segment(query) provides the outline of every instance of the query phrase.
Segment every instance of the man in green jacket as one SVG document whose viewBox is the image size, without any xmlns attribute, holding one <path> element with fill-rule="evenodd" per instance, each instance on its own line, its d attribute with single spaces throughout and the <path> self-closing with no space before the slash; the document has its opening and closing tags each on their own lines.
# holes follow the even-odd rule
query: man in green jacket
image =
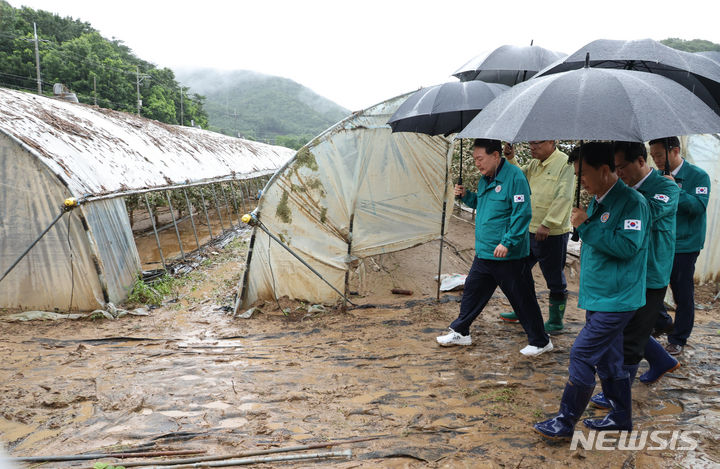
<svg viewBox="0 0 720 469">
<path fill-rule="evenodd" d="M 679 139 L 675 136 L 650 141 L 650 153 L 657 166 L 662 170 L 669 162 L 669 177 L 676 182 L 681 190 L 679 200 L 676 221 L 676 235 L 675 252 L 670 279 L 670 286 L 676 305 L 674 328 L 668 335 L 668 343 L 665 349 L 672 355 L 680 355 L 691 334 L 694 323 L 694 276 L 696 259 L 704 246 L 706 230 L 706 210 L 710 195 L 711 184 L 708 174 L 699 167 L 684 160 L 680 155 Z M 663 308 L 660 312 L 666 323 L 672 324 L 672 320 Z M 669 150 L 666 158 L 666 140 Z"/>
<path fill-rule="evenodd" d="M 544 325 L 546 332 L 558 332 L 564 328 L 563 320 L 567 299 L 567 283 L 563 271 L 565 266 L 569 234 L 571 230 L 570 217 L 573 197 L 574 179 L 573 168 L 567 164 L 568 156 L 557 148 L 555 140 L 529 141 L 532 159 L 520 167 L 527 178 L 531 189 L 532 218 L 529 226 L 530 238 L 530 255 L 528 259 L 532 268 L 538 262 L 549 291 L 549 318 Z M 513 145 L 505 144 L 504 154 L 508 162 L 517 165 Z M 503 321 L 516 322 L 518 317 L 513 311 L 500 314 Z"/>
<path fill-rule="evenodd" d="M 637 310 L 623 332 L 623 341 L 624 369 L 629 373 L 631 384 L 635 377 L 640 362 L 644 356 L 650 364 L 650 370 L 641 377 L 642 382 L 654 382 L 666 373 L 674 370 L 680 365 L 650 336 L 660 311 L 670 278 L 675 243 L 676 215 L 680 190 L 674 182 L 664 177 L 647 164 L 647 152 L 644 143 L 628 142 L 616 142 L 614 146 L 616 173 L 621 180 L 641 194 L 648 203 L 651 215 L 651 221 L 648 227 L 649 235 L 646 288 L 646 304 Z M 616 397 L 612 396 L 612 387 L 606 388 L 606 382 L 602 380 L 603 390 L 590 400 L 597 407 L 611 409 L 610 413 L 603 419 L 585 421 L 586 426 L 598 430 L 617 430 L 614 420 L 614 404 Z"/>
<path fill-rule="evenodd" d="M 529 251 L 528 226 L 531 220 L 530 189 L 525 177 L 520 169 L 506 162 L 502 155 L 501 141 L 476 138 L 474 143 L 473 154 L 476 166 L 483 175 L 478 182 L 477 192 L 466 191 L 463 186 L 456 185 L 455 192 L 467 206 L 476 207 L 475 228 L 475 247 L 476 255 L 466 280 L 458 318 L 451 323 L 449 333 L 436 338 L 441 346 L 462 345 L 471 345 L 470 326 L 487 304 L 498 285 L 516 312 L 527 335 L 529 344 L 520 351 L 523 355 L 534 356 L 552 350 L 553 346 L 543 327 L 541 311 L 537 302 L 531 268 L 527 262 Z"/>
<path fill-rule="evenodd" d="M 611 389 L 610 394 L 617 399 L 614 409 L 615 427 L 629 431 L 632 427 L 630 380 L 627 371 L 623 369 L 623 330 L 638 308 L 645 304 L 649 211 L 647 201 L 637 192 L 629 187 L 616 176 L 612 143 L 591 142 L 582 146 L 574 163 L 577 173 L 582 160 L 581 183 L 589 194 L 595 195 L 586 212 L 579 208 L 572 208 L 571 221 L 582 241 L 580 282 L 578 307 L 586 309 L 586 323 L 574 342 L 570 352 L 569 379 L 565 387 L 558 414 L 554 418 L 534 424 L 535 431 L 548 438 L 571 438 L 575 425 L 587 406 L 595 386 L 595 371 Z"/>
</svg>

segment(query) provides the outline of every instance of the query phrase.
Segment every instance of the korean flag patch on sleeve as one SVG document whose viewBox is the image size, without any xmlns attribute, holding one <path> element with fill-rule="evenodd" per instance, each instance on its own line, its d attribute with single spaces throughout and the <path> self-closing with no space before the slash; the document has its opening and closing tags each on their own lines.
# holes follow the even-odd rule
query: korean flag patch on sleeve
<svg viewBox="0 0 720 469">
<path fill-rule="evenodd" d="M 625 220 L 624 221 L 624 229 L 627 230 L 636 230 L 640 231 L 641 229 L 641 220 L 631 219 L 627 219 Z"/>
<path fill-rule="evenodd" d="M 663 202 L 666 203 L 669 201 L 669 196 L 668 196 L 664 194 L 656 194 L 652 197 L 655 199 Z"/>
<path fill-rule="evenodd" d="M 513 196 L 514 203 L 521 203 L 525 201 L 525 199 L 524 194 L 518 194 Z"/>
<path fill-rule="evenodd" d="M 696 194 L 702 194 L 707 195 L 708 193 L 708 188 L 706 187 L 696 187 Z"/>
</svg>

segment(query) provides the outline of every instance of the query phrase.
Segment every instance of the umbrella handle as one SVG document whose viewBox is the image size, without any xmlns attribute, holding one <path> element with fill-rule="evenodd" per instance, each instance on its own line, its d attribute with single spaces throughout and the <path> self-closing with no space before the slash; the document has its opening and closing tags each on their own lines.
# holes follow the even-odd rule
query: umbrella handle
<svg viewBox="0 0 720 469">
<path fill-rule="evenodd" d="M 582 153 L 582 148 L 583 142 L 581 139 L 580 144 L 580 152 L 578 162 L 578 171 L 576 184 L 575 203 L 575 207 L 579 208 L 580 206 L 581 179 L 582 173 L 582 164 L 583 160 Z M 576 228 L 573 228 L 571 239 L 576 242 L 579 240 L 579 234 Z"/>
<path fill-rule="evenodd" d="M 460 139 L 459 163 L 459 175 L 457 183 L 458 185 L 462 185 L 463 184 L 462 180 L 463 162 L 463 150 L 462 139 Z M 460 200 L 462 197 L 457 195 L 455 196 L 456 200 Z"/>
</svg>

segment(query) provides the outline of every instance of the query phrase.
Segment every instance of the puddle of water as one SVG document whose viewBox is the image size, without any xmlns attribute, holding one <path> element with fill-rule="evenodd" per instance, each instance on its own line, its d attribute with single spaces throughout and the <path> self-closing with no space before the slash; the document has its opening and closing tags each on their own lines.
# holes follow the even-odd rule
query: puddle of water
<svg viewBox="0 0 720 469">
<path fill-rule="evenodd" d="M 0 435 L 2 435 L 2 440 L 8 442 L 12 442 L 24 437 L 33 432 L 37 429 L 37 425 L 28 425 L 16 422 L 10 421 L 0 417 Z"/>
<path fill-rule="evenodd" d="M 381 391 L 379 392 L 369 393 L 358 396 L 351 399 L 351 402 L 358 404 L 367 404 L 387 394 L 387 392 Z"/>
<path fill-rule="evenodd" d="M 673 415 L 682 413 L 683 409 L 681 406 L 672 403 L 666 402 L 661 402 L 662 407 L 658 408 L 651 408 L 649 411 L 650 415 L 655 416 L 669 415 Z"/>
</svg>

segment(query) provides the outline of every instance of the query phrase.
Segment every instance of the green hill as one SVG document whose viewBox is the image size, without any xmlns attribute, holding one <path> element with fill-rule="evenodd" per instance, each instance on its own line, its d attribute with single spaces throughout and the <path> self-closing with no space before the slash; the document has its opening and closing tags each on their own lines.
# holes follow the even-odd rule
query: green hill
<svg viewBox="0 0 720 469">
<path fill-rule="evenodd" d="M 179 80 L 193 90 L 205 96 L 204 108 L 208 115 L 209 128 L 226 134 L 275 143 L 297 148 L 312 138 L 349 114 L 348 110 L 318 95 L 309 89 L 289 79 L 266 75 L 246 70 L 222 71 L 211 69 L 179 69 L 174 71 Z"/>
<path fill-rule="evenodd" d="M 0 86 L 32 92 L 38 92 L 33 23 L 37 25 L 41 89 L 41 93 L 52 96 L 53 83 L 63 83 L 76 95 L 80 102 L 127 112 L 137 112 L 138 98 L 142 101 L 140 112 L 143 116 L 163 122 L 173 124 L 194 122 L 198 126 L 207 127 L 207 116 L 203 107 L 203 97 L 192 92 L 178 82 L 170 69 L 158 67 L 136 56 L 121 40 L 105 38 L 87 22 L 28 7 L 15 8 L 5 1 L 0 0 Z"/>
</svg>

